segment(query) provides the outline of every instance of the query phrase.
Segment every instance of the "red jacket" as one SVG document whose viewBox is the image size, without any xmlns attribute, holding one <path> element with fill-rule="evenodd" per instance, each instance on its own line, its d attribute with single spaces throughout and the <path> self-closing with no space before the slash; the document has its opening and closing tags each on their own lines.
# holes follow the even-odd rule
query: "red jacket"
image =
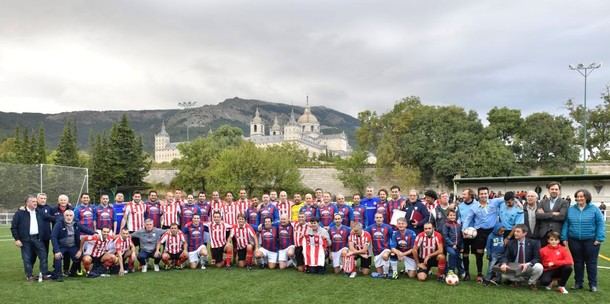
<svg viewBox="0 0 610 304">
<path fill-rule="evenodd" d="M 566 265 L 573 265 L 574 263 L 570 251 L 566 247 L 559 245 L 556 247 L 552 247 L 550 244 L 540 249 L 540 255 L 541 261 L 545 271 L 552 270 L 560 267 Z M 552 266 L 548 266 L 551 261 L 553 264 Z"/>
</svg>

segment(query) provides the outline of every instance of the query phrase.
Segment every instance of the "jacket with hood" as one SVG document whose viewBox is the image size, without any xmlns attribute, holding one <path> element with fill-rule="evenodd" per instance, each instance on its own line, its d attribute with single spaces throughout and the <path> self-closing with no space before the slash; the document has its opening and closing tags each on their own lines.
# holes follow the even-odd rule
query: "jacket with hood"
<svg viewBox="0 0 610 304">
<path fill-rule="evenodd" d="M 498 258 L 504 254 L 504 239 L 503 234 L 499 234 L 499 230 L 504 227 L 501 223 L 497 223 L 494 227 L 493 232 L 489 234 L 486 245 L 486 249 L 490 260 L 493 256 Z"/>
</svg>

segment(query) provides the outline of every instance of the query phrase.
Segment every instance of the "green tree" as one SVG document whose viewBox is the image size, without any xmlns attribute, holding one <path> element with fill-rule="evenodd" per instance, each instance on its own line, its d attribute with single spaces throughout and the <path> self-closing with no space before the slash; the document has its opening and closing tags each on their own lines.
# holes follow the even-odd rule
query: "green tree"
<svg viewBox="0 0 610 304">
<path fill-rule="evenodd" d="M 489 124 L 487 128 L 488 132 L 495 138 L 499 138 L 507 145 L 512 145 L 514 138 L 519 132 L 522 126 L 523 120 L 521 117 L 521 111 L 517 109 L 510 109 L 506 107 L 499 108 L 495 107 L 488 112 L 487 117 Z"/>
<path fill-rule="evenodd" d="M 99 199 L 99 195 L 103 192 L 107 192 L 114 186 L 112 181 L 113 169 L 110 165 L 110 156 L 111 152 L 108 137 L 104 135 L 99 134 L 95 136 L 90 136 L 90 155 L 91 155 L 88 166 L 90 177 L 90 192 L 95 200 Z"/>
<path fill-rule="evenodd" d="M 603 104 L 597 105 L 596 107 L 587 109 L 587 157 L 593 160 L 610 160 L 610 85 L 606 87 L 606 92 L 602 93 Z M 565 105 L 568 108 L 570 117 L 579 124 L 578 135 L 575 140 L 575 144 L 581 146 L 584 144 L 584 130 L 583 126 L 585 113 L 583 104 L 575 106 L 572 100 L 568 100 Z"/>
<path fill-rule="evenodd" d="M 339 180 L 341 180 L 344 186 L 354 191 L 362 193 L 372 180 L 372 176 L 366 172 L 367 164 L 368 152 L 361 150 L 353 152 L 347 159 L 341 159 L 336 162 L 336 167 L 339 172 L 337 176 Z"/>
<path fill-rule="evenodd" d="M 36 152 L 37 159 L 36 163 L 42 164 L 46 164 L 47 162 L 46 140 L 45 130 L 43 126 L 41 125 L 39 129 L 37 148 L 37 154 Z"/>
<path fill-rule="evenodd" d="M 284 143 L 280 145 L 274 145 L 266 148 L 268 152 L 272 154 L 283 155 L 291 155 L 296 165 L 302 165 L 307 164 L 309 160 L 307 151 L 298 147 L 296 144 L 288 143 Z"/>
<path fill-rule="evenodd" d="M 77 145 L 77 138 L 76 123 L 71 120 L 66 120 L 64 123 L 64 127 L 63 132 L 60 138 L 60 141 L 55 154 L 54 163 L 58 165 L 71 166 L 76 167 L 80 166 Z"/>
<path fill-rule="evenodd" d="M 108 142 L 108 166 L 112 173 L 111 180 L 114 185 L 132 187 L 140 187 L 144 186 L 143 178 L 147 175 L 150 168 L 151 160 L 143 150 L 142 138 L 136 135 L 134 130 L 130 126 L 126 115 L 124 114 L 118 123 L 113 124 Z"/>
<path fill-rule="evenodd" d="M 9 163 L 17 163 L 17 155 L 16 151 L 17 143 L 15 138 L 13 137 L 9 137 L 0 142 L 0 162 Z"/>
</svg>

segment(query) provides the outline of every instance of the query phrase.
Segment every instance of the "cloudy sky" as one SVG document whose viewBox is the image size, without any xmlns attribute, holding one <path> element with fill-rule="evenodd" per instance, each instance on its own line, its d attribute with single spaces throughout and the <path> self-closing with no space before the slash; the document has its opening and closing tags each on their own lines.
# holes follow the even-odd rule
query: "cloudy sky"
<svg viewBox="0 0 610 304">
<path fill-rule="evenodd" d="M 216 103 L 234 96 L 303 105 L 308 94 L 312 105 L 324 105 L 355 115 L 366 108 L 384 112 L 404 96 L 420 96 L 425 104 L 456 104 L 483 114 L 495 106 L 521 108 L 525 114 L 543 110 L 564 114 L 563 103 L 570 98 L 582 103 L 583 78 L 567 67 L 571 63 L 607 62 L 589 78 L 589 105 L 599 104 L 601 92 L 610 81 L 610 5 L 608 1 L 303 1 L 203 1 L 134 0 L 126 1 L 57 1 L 3 0 L 0 11 L 0 111 L 57 113 L 62 111 L 175 108 L 178 101 L 197 101 L 199 105 Z"/>
</svg>

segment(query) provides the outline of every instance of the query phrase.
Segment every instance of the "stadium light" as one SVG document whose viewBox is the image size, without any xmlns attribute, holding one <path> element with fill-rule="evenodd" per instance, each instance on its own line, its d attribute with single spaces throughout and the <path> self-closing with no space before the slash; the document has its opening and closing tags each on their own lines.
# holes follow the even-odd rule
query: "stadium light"
<svg viewBox="0 0 610 304">
<path fill-rule="evenodd" d="M 583 124 L 584 130 L 583 156 L 583 175 L 587 175 L 586 163 L 587 165 L 587 121 L 588 117 L 587 106 L 587 79 L 590 74 L 596 69 L 600 68 L 602 64 L 592 63 L 587 66 L 581 63 L 580 63 L 575 66 L 573 65 L 569 65 L 569 68 L 576 71 L 584 77 L 584 120 Z"/>
<path fill-rule="evenodd" d="M 196 106 L 197 102 L 198 101 L 187 101 L 183 102 L 178 102 L 178 106 L 182 108 L 186 111 Z M 187 130 L 187 143 L 189 140 L 189 130 L 188 117 L 187 120 L 186 126 Z"/>
</svg>

